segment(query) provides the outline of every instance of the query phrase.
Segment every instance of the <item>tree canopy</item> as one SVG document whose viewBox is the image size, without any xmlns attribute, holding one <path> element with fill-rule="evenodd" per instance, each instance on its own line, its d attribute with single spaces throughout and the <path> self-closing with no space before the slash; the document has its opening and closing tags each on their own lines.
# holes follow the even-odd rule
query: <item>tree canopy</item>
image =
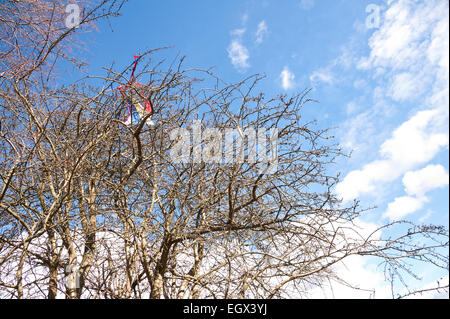
<svg viewBox="0 0 450 319">
<path fill-rule="evenodd" d="M 405 220 L 370 228 L 359 218 L 366 212 L 357 202 L 344 206 L 333 190 L 340 177 L 331 174 L 329 168 L 337 157 L 345 156 L 330 134 L 302 116 L 302 109 L 312 102 L 307 89 L 291 96 L 281 94 L 271 98 L 258 91 L 258 84 L 264 78 L 256 75 L 230 85 L 211 71 L 183 67 L 184 58 L 177 57 L 168 63 L 158 57 L 168 50 L 158 49 L 145 52 L 135 75 L 143 87 L 130 89 L 137 99 L 152 99 L 156 126 L 146 126 L 145 119 L 128 126 L 123 123 L 128 111 L 116 88 L 127 83 L 132 66 L 106 67 L 104 75 L 91 75 L 76 82 L 62 85 L 56 71 L 63 59 L 77 66 L 84 65 L 69 50 L 78 43 L 77 33 L 95 26 L 96 20 L 117 16 L 123 3 L 119 0 L 85 4 L 86 9 L 78 25 L 69 28 L 64 25 L 67 14 L 58 1 L 6 1 L 0 4 L 0 67 L 0 297 L 5 298 L 279 298 L 306 297 L 311 289 L 340 276 L 333 267 L 351 255 L 378 257 L 389 279 L 401 279 L 406 275 L 416 276 L 412 261 L 447 269 L 448 231 L 439 225 L 415 225 Z"/>
</svg>

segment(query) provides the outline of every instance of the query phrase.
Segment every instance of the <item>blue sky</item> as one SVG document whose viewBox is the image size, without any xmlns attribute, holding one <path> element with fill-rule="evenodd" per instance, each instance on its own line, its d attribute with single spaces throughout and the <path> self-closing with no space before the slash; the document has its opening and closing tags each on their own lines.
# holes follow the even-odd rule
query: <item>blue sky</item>
<svg viewBox="0 0 450 319">
<path fill-rule="evenodd" d="M 155 47 L 173 46 L 168 54 L 173 56 L 177 53 L 187 56 L 186 66 L 207 68 L 215 66 L 215 72 L 228 82 L 238 81 L 253 73 L 266 74 L 266 78 L 258 88 L 268 96 L 280 93 L 292 94 L 305 88 L 313 88 L 309 96 L 320 101 L 305 108 L 305 118 L 318 120 L 319 127 L 336 127 L 332 132 L 336 139 L 352 157 L 341 160 L 333 169 L 342 173 L 342 181 L 335 190 L 345 201 L 359 197 L 365 207 L 378 206 L 363 218 L 364 222 L 378 224 L 403 218 L 419 223 L 434 223 L 448 226 L 448 93 L 449 68 L 448 63 L 448 0 L 413 1 L 298 0 L 286 1 L 261 0 L 221 1 L 161 1 L 133 0 L 125 5 L 121 17 L 111 20 L 112 31 L 107 23 L 98 24 L 99 31 L 87 36 L 89 72 L 101 74 L 101 67 L 113 62 L 123 66 L 130 63 L 133 55 Z M 355 272 L 366 278 L 368 273 L 378 278 L 372 264 L 358 261 Z M 424 268 L 422 286 L 447 274 L 430 273 Z M 372 284 L 384 290 L 385 285 L 377 281 Z"/>
</svg>

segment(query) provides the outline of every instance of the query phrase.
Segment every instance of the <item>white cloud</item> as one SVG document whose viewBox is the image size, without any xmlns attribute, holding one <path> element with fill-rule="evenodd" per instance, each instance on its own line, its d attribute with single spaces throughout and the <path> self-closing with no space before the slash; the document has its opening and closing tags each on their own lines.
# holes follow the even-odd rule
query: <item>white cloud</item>
<svg viewBox="0 0 450 319">
<path fill-rule="evenodd" d="M 379 111 L 374 112 L 373 109 L 368 107 L 367 102 L 363 101 L 361 107 L 363 112 L 358 114 L 359 108 L 347 107 L 347 115 L 354 115 L 348 118 L 339 128 L 340 144 L 344 146 L 349 151 L 353 151 L 356 156 L 363 154 L 372 148 L 375 143 L 374 139 L 377 131 L 376 122 L 377 118 L 379 118 Z"/>
<path fill-rule="evenodd" d="M 256 33 L 256 43 L 262 43 L 263 40 L 265 36 L 268 32 L 268 28 L 266 23 L 263 19 L 258 25 L 258 27 Z"/>
<path fill-rule="evenodd" d="M 380 154 L 383 159 L 374 161 L 363 166 L 362 169 L 352 171 L 337 185 L 336 190 L 338 194 L 345 201 L 355 198 L 365 193 L 373 192 L 377 188 L 381 187 L 383 183 L 389 182 L 394 180 L 409 170 L 432 159 L 444 146 L 448 146 L 448 134 L 434 131 L 436 123 L 439 123 L 443 116 L 443 110 L 439 109 L 431 110 L 421 111 L 398 127 L 393 133 L 391 138 L 387 140 L 381 145 Z"/>
<path fill-rule="evenodd" d="M 403 178 L 403 184 L 404 184 L 406 193 L 409 195 L 423 196 L 427 192 L 433 189 L 445 186 L 449 184 L 449 176 L 445 169 L 442 165 L 429 165 L 424 168 L 420 170 L 407 172 Z"/>
<path fill-rule="evenodd" d="M 387 210 L 383 215 L 383 217 L 388 217 L 391 221 L 395 220 L 399 220 L 410 214 L 411 214 L 421 209 L 428 200 L 426 197 L 420 197 L 418 198 L 410 196 L 404 196 L 395 198 L 393 202 L 389 203 Z"/>
<path fill-rule="evenodd" d="M 294 85 L 295 75 L 292 73 L 290 71 L 287 67 L 284 67 L 284 68 L 280 75 L 281 81 L 281 85 L 284 90 L 288 90 L 294 87 Z"/>
<path fill-rule="evenodd" d="M 448 185 L 448 179 L 449 177 L 444 167 L 440 165 L 429 165 L 424 168 L 419 170 L 407 172 L 404 176 L 402 181 L 405 187 L 405 191 L 409 196 L 396 197 L 393 202 L 389 203 L 387 210 L 383 216 L 391 219 L 392 220 L 398 220 L 421 209 L 428 200 L 428 198 L 424 195 L 430 190 Z M 429 217 L 432 213 L 427 213 L 427 215 L 421 218 L 422 221 Z"/>
<path fill-rule="evenodd" d="M 435 106 L 433 102 L 440 95 L 441 103 L 448 104 L 449 54 L 449 42 L 448 1 L 437 0 L 417 1 L 400 0 L 389 2 L 390 7 L 386 10 L 382 19 L 383 23 L 373 34 L 369 41 L 370 53 L 368 57 L 359 58 L 358 68 L 375 71 L 373 76 L 385 78 L 388 82 L 388 86 L 385 90 L 394 101 L 416 100 L 421 93 L 426 93 L 424 104 L 431 108 Z"/>
<path fill-rule="evenodd" d="M 449 42 L 449 36 L 448 38 L 449 30 L 449 23 L 448 19 L 442 19 L 437 25 L 434 29 L 432 33 L 432 37 L 431 43 L 427 50 L 427 56 L 431 63 L 439 65 L 440 70 L 449 70 L 449 48 L 448 50 Z M 444 9 L 444 13 L 448 15 L 448 6 L 447 8 L 446 13 Z"/>
<path fill-rule="evenodd" d="M 379 158 L 348 174 L 341 183 L 337 185 L 336 191 L 345 200 L 349 200 L 368 192 L 381 193 L 387 183 L 395 180 L 406 172 L 430 161 L 444 148 L 448 148 L 449 140 L 448 127 L 449 79 L 448 58 L 449 54 L 448 43 L 448 2 L 436 0 L 421 2 L 400 0 L 388 2 L 390 6 L 386 11 L 382 19 L 383 23 L 373 34 L 369 41 L 370 55 L 359 60 L 358 67 L 373 71 L 374 76 L 387 79 L 385 88 L 381 84 L 382 94 L 376 98 L 381 101 L 386 94 L 399 102 L 408 100 L 417 101 L 415 107 L 422 108 L 395 129 L 388 139 L 381 143 L 379 150 Z M 358 129 L 367 131 L 364 126 L 372 127 L 376 124 L 370 122 L 364 123 L 356 122 Z M 383 125 L 382 119 L 372 118 L 378 125 Z M 351 137 L 358 137 L 357 129 L 353 128 Z M 426 93 L 419 102 L 416 97 L 422 93 Z M 350 140 L 349 144 L 356 144 L 356 141 Z M 367 139 L 366 134 L 359 134 Z M 361 118 L 359 114 L 354 119 Z"/>
<path fill-rule="evenodd" d="M 249 52 L 247 48 L 243 43 L 242 38 L 246 31 L 246 28 L 237 28 L 230 32 L 232 39 L 227 49 L 228 55 L 232 64 L 237 71 L 242 73 L 246 71 L 250 66 L 249 60 L 250 56 Z M 244 14 L 242 18 L 245 22 L 248 18 L 248 15 Z"/>
<path fill-rule="evenodd" d="M 435 50 L 431 49 L 435 53 L 441 56 L 448 50 L 444 46 L 448 41 L 448 1 L 432 0 L 424 2 L 402 0 L 391 3 L 382 20 L 385 23 L 374 33 L 369 42 L 371 49 L 370 57 L 360 60 L 360 68 L 369 68 L 375 65 L 379 66 L 392 68 L 396 70 L 401 69 L 410 69 L 419 70 L 421 65 L 416 63 L 427 54 L 428 51 L 435 45 L 441 49 L 441 54 Z M 439 41 L 444 41 L 440 45 Z M 443 61 L 439 57 L 438 61 Z"/>
<path fill-rule="evenodd" d="M 336 192 L 345 200 L 350 200 L 364 194 L 376 196 L 399 189 L 391 183 L 402 177 L 406 193 L 394 199 L 388 204 L 384 216 L 396 220 L 422 209 L 430 199 L 425 195 L 428 190 L 442 186 L 446 171 L 426 164 L 444 149 L 448 149 L 448 113 L 449 79 L 448 60 L 449 56 L 448 41 L 448 0 L 415 1 L 405 0 L 388 0 L 386 11 L 382 11 L 381 26 L 373 32 L 369 42 L 370 52 L 368 56 L 357 60 L 357 68 L 365 71 L 366 86 L 354 86 L 367 89 L 372 84 L 378 87 L 373 93 L 374 106 L 367 105 L 367 90 L 361 93 L 365 97 L 360 99 L 353 97 L 353 101 L 361 102 L 361 109 L 354 112 L 355 105 L 348 103 L 347 110 L 354 115 L 348 121 L 343 135 L 348 133 L 347 143 L 352 144 L 364 144 L 366 153 L 358 155 L 371 157 L 348 174 L 336 188 Z M 362 283 L 378 277 L 379 273 L 367 271 L 368 267 L 355 261 L 353 269 L 349 269 L 349 279 L 353 273 Z M 326 67 L 313 76 L 315 80 L 325 79 L 332 83 L 340 83 L 345 75 L 330 67 Z M 420 217 L 421 222 L 431 215 L 432 211 L 428 209 Z M 375 280 L 372 284 L 361 288 L 377 286 L 382 280 Z M 391 295 L 385 290 L 381 289 L 387 298 Z M 436 297 L 431 292 L 423 297 Z M 393 116 L 401 122 L 392 122 Z M 439 170 L 443 176 L 436 177 Z M 332 289 L 339 298 L 339 293 Z"/>
<path fill-rule="evenodd" d="M 240 72 L 245 72 L 250 66 L 249 62 L 248 62 L 250 55 L 249 57 L 249 52 L 245 46 L 243 45 L 239 39 L 234 39 L 230 44 L 227 50 L 228 54 L 229 57 L 233 66 Z"/>
<path fill-rule="evenodd" d="M 385 181 L 390 179 L 390 173 L 393 169 L 392 165 L 387 161 L 374 161 L 374 162 L 367 164 L 360 170 L 351 171 L 336 187 L 336 193 L 346 201 L 356 198 L 362 194 L 375 191 L 375 182 Z"/>
<path fill-rule="evenodd" d="M 314 6 L 315 2 L 315 0 L 300 0 L 300 7 L 305 10 L 309 10 L 310 9 Z"/>
<path fill-rule="evenodd" d="M 381 146 L 380 153 L 390 159 L 391 161 L 401 165 L 399 169 L 400 174 L 407 169 L 411 168 L 416 165 L 424 163 L 432 159 L 443 146 L 448 146 L 449 137 L 445 127 L 441 127 L 441 119 L 446 116 L 446 111 L 441 109 L 432 109 L 418 112 L 411 118 L 398 127 L 393 133 L 391 138 L 384 142 Z"/>
<path fill-rule="evenodd" d="M 396 101 L 411 100 L 415 98 L 421 94 L 423 90 L 423 84 L 425 80 L 422 75 L 416 76 L 409 72 L 403 72 L 394 76 L 393 81 L 389 90 L 389 95 Z"/>
</svg>

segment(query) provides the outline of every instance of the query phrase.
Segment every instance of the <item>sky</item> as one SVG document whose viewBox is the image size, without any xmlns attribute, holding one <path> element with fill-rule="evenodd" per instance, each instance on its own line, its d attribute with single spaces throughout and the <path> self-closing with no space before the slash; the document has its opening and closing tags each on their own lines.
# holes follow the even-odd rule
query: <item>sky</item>
<svg viewBox="0 0 450 319">
<path fill-rule="evenodd" d="M 361 218 L 363 223 L 377 225 L 401 219 L 407 219 L 419 224 L 433 223 L 448 226 L 449 142 L 448 117 L 449 89 L 449 0 L 406 1 L 376 0 L 294 0 L 174 1 L 131 0 L 123 8 L 121 17 L 99 24 L 97 31 L 87 36 L 89 73 L 101 74 L 101 67 L 114 63 L 126 67 L 132 60 L 132 56 L 153 48 L 171 46 L 170 54 L 186 55 L 186 66 L 205 68 L 215 67 L 214 72 L 230 84 L 256 73 L 267 76 L 257 89 L 269 96 L 281 93 L 293 94 L 307 88 L 311 89 L 309 97 L 320 101 L 304 107 L 304 118 L 318 121 L 318 127 L 333 127 L 331 133 L 351 157 L 342 159 L 331 169 L 341 173 L 341 181 L 334 190 L 346 203 L 358 197 L 364 207 L 377 207 Z M 380 271 L 373 262 L 356 257 L 341 271 L 368 288 L 377 288 L 377 297 L 385 296 L 389 290 Z M 448 280 L 448 272 L 429 272 L 425 266 L 421 271 L 422 281 L 414 284 L 425 287 L 443 276 Z M 350 292 L 341 286 L 334 290 L 334 296 L 355 296 L 356 292 Z"/>
</svg>

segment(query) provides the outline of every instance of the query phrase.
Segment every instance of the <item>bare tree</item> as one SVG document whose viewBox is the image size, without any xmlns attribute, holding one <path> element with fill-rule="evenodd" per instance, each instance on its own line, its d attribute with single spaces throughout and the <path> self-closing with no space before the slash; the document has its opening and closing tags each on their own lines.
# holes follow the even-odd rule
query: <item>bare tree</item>
<svg viewBox="0 0 450 319">
<path fill-rule="evenodd" d="M 144 87 L 128 86 L 128 92 L 135 100 L 150 99 L 154 105 L 156 126 L 146 126 L 146 117 L 128 127 L 122 122 L 128 110 L 114 88 L 126 85 L 130 67 L 119 70 L 109 67 L 104 75 L 88 77 L 74 85 L 60 87 L 53 67 L 61 57 L 70 57 L 64 44 L 73 40 L 74 32 L 97 19 L 118 14 L 121 3 L 105 0 L 85 13 L 78 29 L 49 28 L 63 20 L 56 4 L 35 13 L 41 1 L 20 2 L 21 10 L 11 11 L 18 2 L 10 0 L 0 6 L 1 38 L 7 40 L 1 50 L 4 71 L 0 83 L 1 126 L 0 153 L 0 297 L 29 298 L 274 298 L 306 297 L 311 289 L 339 276 L 334 270 L 335 265 L 351 255 L 379 257 L 389 278 L 402 280 L 405 275 L 417 276 L 415 268 L 407 268 L 411 262 L 422 262 L 448 270 L 448 232 L 443 226 L 420 226 L 404 221 L 387 224 L 377 229 L 364 228 L 358 217 L 365 213 L 357 202 L 345 207 L 332 191 L 339 178 L 329 173 L 329 168 L 342 153 L 328 133 L 302 117 L 302 108 L 311 101 L 306 90 L 292 96 L 280 95 L 270 99 L 256 91 L 260 76 L 251 76 L 239 83 L 227 84 L 209 70 L 186 69 L 181 58 L 175 58 L 171 64 L 157 59 L 165 50 L 145 52 L 136 77 Z M 41 19 L 36 29 L 28 17 Z M 398 236 L 385 237 L 393 228 Z M 22 40 L 29 46 L 24 54 Z"/>
</svg>

